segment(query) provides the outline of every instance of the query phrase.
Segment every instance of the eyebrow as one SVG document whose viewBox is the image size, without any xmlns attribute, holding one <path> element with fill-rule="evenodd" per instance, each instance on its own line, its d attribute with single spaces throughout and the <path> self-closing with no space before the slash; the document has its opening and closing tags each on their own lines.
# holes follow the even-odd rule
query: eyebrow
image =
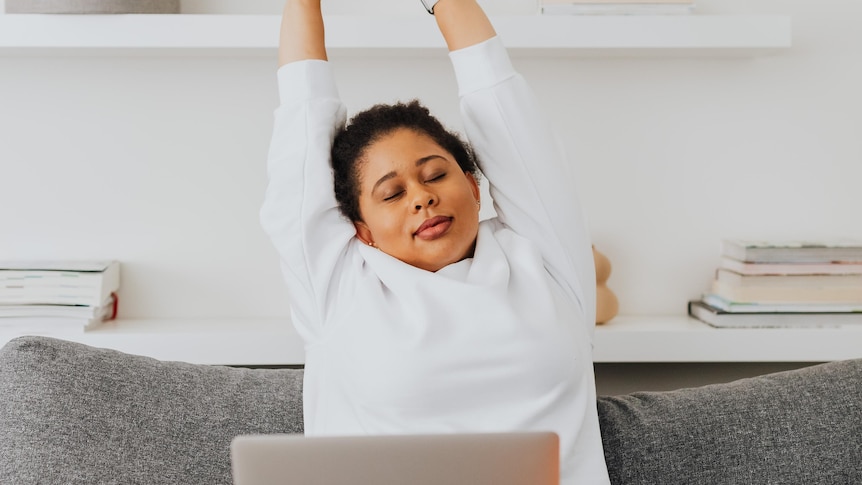
<svg viewBox="0 0 862 485">
<path fill-rule="evenodd" d="M 375 192 L 380 185 L 389 180 L 396 177 L 397 173 L 395 171 L 391 171 L 383 176 L 375 182 L 371 192 Z M 435 154 L 423 157 L 415 161 L 415 166 L 419 167 L 432 160 L 438 158 L 446 160 L 443 156 Z"/>
</svg>

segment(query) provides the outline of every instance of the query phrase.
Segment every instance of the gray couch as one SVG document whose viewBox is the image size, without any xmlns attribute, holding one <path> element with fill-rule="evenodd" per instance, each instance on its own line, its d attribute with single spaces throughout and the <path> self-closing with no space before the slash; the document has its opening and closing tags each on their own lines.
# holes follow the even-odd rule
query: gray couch
<svg viewBox="0 0 862 485">
<path fill-rule="evenodd" d="M 254 370 L 160 361 L 43 337 L 24 337 L 11 341 L 0 352 L 0 484 L 230 484 L 229 443 L 235 435 L 251 433 L 302 433 L 302 371 L 293 369 Z M 719 385 L 661 393 L 641 393 L 597 400 L 606 456 L 613 484 L 862 484 L 862 360 L 831 363 Z"/>
</svg>

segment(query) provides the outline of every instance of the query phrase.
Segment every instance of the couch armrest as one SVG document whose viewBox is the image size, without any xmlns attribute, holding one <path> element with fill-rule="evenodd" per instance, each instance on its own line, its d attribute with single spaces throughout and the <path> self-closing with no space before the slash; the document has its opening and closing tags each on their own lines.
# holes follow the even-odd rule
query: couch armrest
<svg viewBox="0 0 862 485">
<path fill-rule="evenodd" d="M 670 392 L 638 393 L 626 396 L 600 398 L 598 405 L 607 464 L 614 484 L 701 484 L 736 483 L 757 484 L 778 483 L 813 484 L 862 483 L 862 359 L 825 364 L 722 384 Z"/>
<path fill-rule="evenodd" d="M 9 342 L 0 352 L 0 483 L 18 484 L 39 483 L 210 484 L 231 483 L 229 445 L 235 435 L 257 433 L 302 433 L 302 370 L 252 370 L 161 361 L 44 337 L 22 337 Z"/>
</svg>

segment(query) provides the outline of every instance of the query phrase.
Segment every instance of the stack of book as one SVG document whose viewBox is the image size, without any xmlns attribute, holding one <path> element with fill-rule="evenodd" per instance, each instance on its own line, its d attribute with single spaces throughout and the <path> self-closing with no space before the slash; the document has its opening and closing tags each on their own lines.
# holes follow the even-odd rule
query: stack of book
<svg viewBox="0 0 862 485">
<path fill-rule="evenodd" d="M 703 295 L 702 300 L 688 302 L 689 315 L 717 327 L 831 327 L 849 324 L 862 324 L 862 241 L 847 241 L 818 243 L 788 242 L 784 243 L 731 240 L 722 241 L 722 258 L 710 291 Z"/>
<path fill-rule="evenodd" d="M 120 279 L 120 264 L 116 261 L 0 261 L 0 327 L 31 331 L 41 331 L 72 328 L 88 330 L 116 317 L 118 304 L 117 295 Z"/>
<path fill-rule="evenodd" d="M 542 13 L 552 15 L 671 15 L 692 13 L 695 5 L 694 0 L 540 0 Z"/>
</svg>

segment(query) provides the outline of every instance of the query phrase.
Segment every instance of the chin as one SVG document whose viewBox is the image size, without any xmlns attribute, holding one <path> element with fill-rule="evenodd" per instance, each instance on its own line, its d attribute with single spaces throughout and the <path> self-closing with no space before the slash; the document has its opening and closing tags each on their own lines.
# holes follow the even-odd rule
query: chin
<svg viewBox="0 0 862 485">
<path fill-rule="evenodd" d="M 473 251 L 475 243 L 468 248 L 469 250 L 462 251 L 458 251 L 456 256 L 444 257 L 437 259 L 434 265 L 437 268 L 431 271 L 435 272 L 445 267 L 459 262 L 469 258 L 473 257 Z"/>
</svg>

